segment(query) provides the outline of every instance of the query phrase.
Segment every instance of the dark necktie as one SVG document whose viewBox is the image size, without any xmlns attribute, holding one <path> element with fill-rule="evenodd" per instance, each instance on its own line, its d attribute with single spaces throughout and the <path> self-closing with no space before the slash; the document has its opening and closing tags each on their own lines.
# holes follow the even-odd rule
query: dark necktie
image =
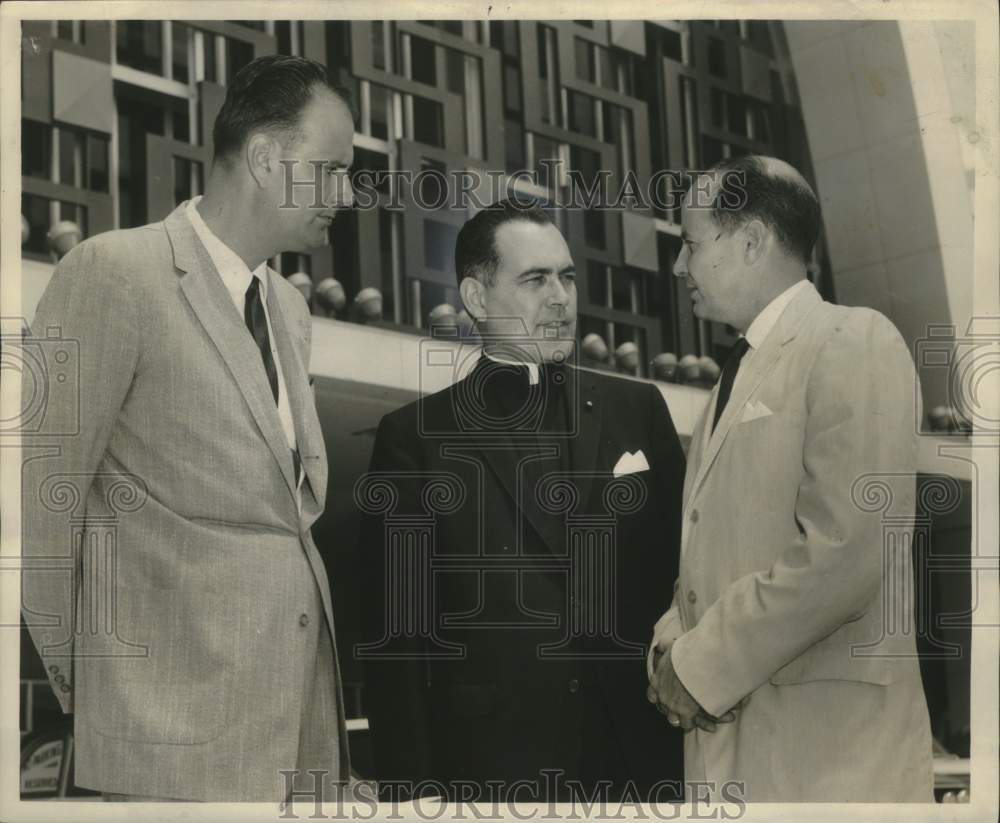
<svg viewBox="0 0 1000 823">
<path fill-rule="evenodd" d="M 713 433 L 729 399 L 736 375 L 743 357 L 749 349 L 749 345 L 745 337 L 741 337 L 735 344 L 724 365 L 721 375 L 712 428 Z"/>
<path fill-rule="evenodd" d="M 271 351 L 265 312 L 260 293 L 260 278 L 252 276 L 251 283 L 246 292 L 244 315 L 245 322 L 260 352 L 271 389 L 276 404 L 278 404 L 279 392 L 276 366 Z"/>
<path fill-rule="evenodd" d="M 279 398 L 279 389 L 276 365 L 271 350 L 265 312 L 260 293 L 260 278 L 252 276 L 250 285 L 246 291 L 244 313 L 245 322 L 260 352 L 270 387 L 277 406 Z M 297 449 L 291 449 L 295 479 L 297 484 L 300 478 L 301 466 Z"/>
</svg>

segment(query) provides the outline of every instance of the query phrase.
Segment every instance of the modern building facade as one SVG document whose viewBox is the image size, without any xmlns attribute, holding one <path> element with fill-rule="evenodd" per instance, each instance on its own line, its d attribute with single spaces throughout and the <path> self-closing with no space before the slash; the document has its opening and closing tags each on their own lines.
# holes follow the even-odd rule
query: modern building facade
<svg viewBox="0 0 1000 823">
<path fill-rule="evenodd" d="M 568 238 L 580 275 L 580 334 L 598 333 L 612 351 L 627 341 L 638 347 L 638 375 L 646 375 L 650 359 L 661 351 L 723 358 L 734 337 L 729 329 L 693 319 L 686 289 L 669 275 L 679 244 L 678 212 L 669 201 L 674 183 L 662 170 L 702 168 L 726 156 L 756 151 L 785 157 L 812 178 L 812 167 L 783 25 L 766 21 L 682 22 L 278 21 L 234 22 L 137 20 L 24 22 L 22 208 L 31 230 L 23 251 L 26 259 L 49 260 L 46 233 L 59 221 L 74 221 L 84 236 L 161 219 L 178 202 L 201 191 L 212 155 L 211 129 L 229 78 L 254 56 L 275 52 L 308 56 L 326 64 L 331 79 L 351 91 L 358 113 L 355 170 L 441 172 L 447 180 L 469 170 L 489 184 L 476 191 L 485 204 L 515 190 L 522 196 L 569 203 L 573 180 L 589 185 L 603 172 L 611 199 L 621 191 L 639 193 L 619 209 L 556 208 L 556 218 Z M 330 245 L 305 255 L 283 254 L 274 263 L 286 276 L 300 271 L 317 283 L 330 276 L 342 283 L 349 301 L 366 287 L 380 290 L 385 321 L 402 329 L 426 329 L 430 311 L 444 302 L 460 308 L 452 260 L 455 235 L 471 211 L 439 206 L 440 176 L 425 173 L 417 189 L 390 183 L 372 187 L 377 206 L 342 214 L 331 230 Z M 836 298 L 821 242 L 813 270 L 825 296 Z"/>
</svg>

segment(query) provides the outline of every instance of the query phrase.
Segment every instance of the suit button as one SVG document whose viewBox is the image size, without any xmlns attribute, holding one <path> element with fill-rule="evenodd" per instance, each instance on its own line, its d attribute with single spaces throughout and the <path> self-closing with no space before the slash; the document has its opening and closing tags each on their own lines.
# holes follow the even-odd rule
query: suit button
<svg viewBox="0 0 1000 823">
<path fill-rule="evenodd" d="M 54 665 L 50 665 L 48 669 L 49 672 L 55 674 L 59 672 L 59 670 L 58 666 Z"/>
<path fill-rule="evenodd" d="M 697 602 L 697 595 L 693 590 L 689 590 L 688 595 L 688 602 L 693 605 Z"/>
<path fill-rule="evenodd" d="M 699 519 L 699 512 L 697 509 L 693 509 L 690 514 L 690 521 L 693 523 L 697 523 Z"/>
<path fill-rule="evenodd" d="M 300 626 L 304 627 L 308 626 L 310 618 L 308 614 L 303 613 L 299 617 L 299 622 Z"/>
<path fill-rule="evenodd" d="M 60 674 L 55 676 L 55 681 L 60 684 L 65 683 L 65 677 Z"/>
<path fill-rule="evenodd" d="M 577 693 L 579 689 L 580 684 L 577 678 L 571 678 L 568 684 L 568 689 L 570 693 Z"/>
<path fill-rule="evenodd" d="M 60 688 L 62 692 L 67 693 L 71 691 L 71 687 L 67 684 L 63 683 Z"/>
</svg>

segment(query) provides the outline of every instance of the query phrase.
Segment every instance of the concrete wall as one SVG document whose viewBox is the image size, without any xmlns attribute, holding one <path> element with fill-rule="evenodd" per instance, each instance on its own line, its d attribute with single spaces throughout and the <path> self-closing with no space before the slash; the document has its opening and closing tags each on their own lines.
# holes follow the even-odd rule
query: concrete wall
<svg viewBox="0 0 1000 823">
<path fill-rule="evenodd" d="M 967 22 L 797 21 L 785 25 L 822 206 L 838 303 L 871 306 L 891 318 L 911 346 L 926 336 L 929 325 L 954 324 L 962 334 L 972 313 L 973 257 L 972 176 L 972 145 L 977 139 L 974 115 L 974 27 Z M 937 369 L 922 371 L 925 408 L 949 402 L 945 372 Z"/>
</svg>

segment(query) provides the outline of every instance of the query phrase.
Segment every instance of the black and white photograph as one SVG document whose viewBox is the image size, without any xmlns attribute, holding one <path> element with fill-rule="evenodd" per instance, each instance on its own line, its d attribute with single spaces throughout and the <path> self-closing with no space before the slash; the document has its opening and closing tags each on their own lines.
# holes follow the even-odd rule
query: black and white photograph
<svg viewBox="0 0 1000 823">
<path fill-rule="evenodd" d="M 145 819 L 746 819 L 997 820 L 1000 663 L 1000 260 L 998 10 L 993 2 L 672 3 L 176 2 L 7 2 L 0 9 L 2 212 L 0 815 L 4 820 L 122 819 L 120 802 Z"/>
</svg>

